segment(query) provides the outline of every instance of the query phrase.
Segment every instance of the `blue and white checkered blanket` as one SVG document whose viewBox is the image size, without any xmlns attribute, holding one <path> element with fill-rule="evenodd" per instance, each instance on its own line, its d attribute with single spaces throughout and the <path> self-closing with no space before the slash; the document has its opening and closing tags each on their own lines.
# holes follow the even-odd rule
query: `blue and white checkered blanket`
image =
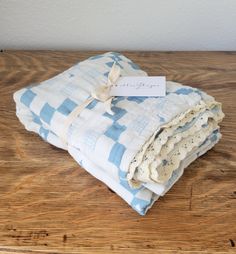
<svg viewBox="0 0 236 254">
<path fill-rule="evenodd" d="M 95 87 L 106 82 L 110 70 L 114 62 L 121 68 L 121 76 L 143 76 L 147 74 L 134 63 L 123 55 L 113 52 L 109 52 L 105 54 L 95 56 L 77 64 L 60 74 L 50 79 L 17 91 L 13 96 L 16 103 L 17 116 L 27 130 L 35 132 L 41 136 L 46 142 L 68 151 L 79 164 L 90 173 L 110 187 L 140 214 L 144 216 L 146 212 L 159 197 L 165 194 L 178 179 L 189 164 L 216 144 L 220 138 L 219 128 L 218 124 L 224 116 L 221 110 L 221 105 L 214 100 L 214 98 L 199 90 L 173 82 L 167 82 L 167 95 L 163 97 L 115 97 L 112 102 L 113 115 L 108 114 L 105 110 L 103 103 L 95 99 L 75 118 L 67 133 L 67 145 L 61 140 L 61 135 L 64 124 L 71 112 L 88 98 Z"/>
</svg>

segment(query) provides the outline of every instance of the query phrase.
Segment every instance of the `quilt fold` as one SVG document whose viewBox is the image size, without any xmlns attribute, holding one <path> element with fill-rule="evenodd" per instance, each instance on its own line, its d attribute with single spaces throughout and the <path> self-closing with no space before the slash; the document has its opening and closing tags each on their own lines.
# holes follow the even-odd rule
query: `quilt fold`
<svg viewBox="0 0 236 254">
<path fill-rule="evenodd" d="M 224 116 L 220 103 L 215 101 L 213 97 L 198 89 L 167 80 L 166 97 L 113 97 L 111 108 L 114 114 L 107 113 L 103 103 L 95 99 L 84 108 L 71 124 L 66 134 L 66 144 L 62 138 L 64 124 L 73 111 L 91 96 L 91 92 L 100 85 L 106 82 L 111 68 L 115 62 L 120 68 L 122 76 L 147 76 L 147 73 L 142 70 L 133 62 L 122 54 L 114 52 L 109 52 L 104 54 L 98 55 L 76 64 L 67 70 L 49 79 L 38 84 L 34 84 L 15 92 L 14 97 L 16 104 L 16 115 L 28 131 L 32 131 L 41 136 L 43 140 L 57 147 L 67 150 L 72 157 L 86 170 L 113 190 L 140 214 L 144 215 L 157 199 L 165 194 L 181 176 L 188 165 L 215 145 L 221 137 L 219 124 Z"/>
</svg>

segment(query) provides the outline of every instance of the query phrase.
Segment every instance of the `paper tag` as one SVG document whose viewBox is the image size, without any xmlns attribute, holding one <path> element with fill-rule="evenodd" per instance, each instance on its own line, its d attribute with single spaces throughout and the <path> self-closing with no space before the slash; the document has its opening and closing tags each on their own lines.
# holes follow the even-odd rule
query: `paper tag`
<svg viewBox="0 0 236 254">
<path fill-rule="evenodd" d="M 165 96 L 166 94 L 166 77 L 164 76 L 129 76 L 125 77 L 121 77 L 117 82 L 117 83 L 112 86 L 111 85 L 110 95 L 113 96 Z"/>
</svg>

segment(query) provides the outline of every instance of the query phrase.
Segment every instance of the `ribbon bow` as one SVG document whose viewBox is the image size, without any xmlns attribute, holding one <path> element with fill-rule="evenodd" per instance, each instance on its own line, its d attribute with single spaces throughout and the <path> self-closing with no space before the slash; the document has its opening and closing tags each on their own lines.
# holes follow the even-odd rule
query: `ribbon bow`
<svg viewBox="0 0 236 254">
<path fill-rule="evenodd" d="M 111 86 L 115 84 L 119 78 L 120 76 L 120 67 L 114 62 L 110 71 L 108 77 L 107 83 L 100 86 L 95 89 L 91 94 L 92 97 L 104 103 L 105 108 L 107 113 L 108 113 L 112 115 L 115 113 L 111 110 L 111 103 L 113 98 L 114 97 L 110 96 L 110 92 Z"/>
<path fill-rule="evenodd" d="M 76 117 L 81 113 L 81 111 L 95 99 L 96 99 L 104 103 L 105 108 L 107 113 L 108 113 L 112 115 L 115 113 L 111 110 L 111 103 L 113 98 L 110 94 L 110 90 L 112 85 L 115 84 L 120 76 L 120 67 L 115 64 L 115 62 L 114 62 L 108 76 L 108 80 L 106 84 L 101 85 L 91 92 L 91 97 L 90 97 L 80 105 L 75 108 L 69 115 L 64 123 L 64 125 L 62 129 L 58 135 L 61 139 L 61 140 L 65 147 L 67 147 L 67 136 L 68 130 L 70 126 L 73 122 Z"/>
</svg>

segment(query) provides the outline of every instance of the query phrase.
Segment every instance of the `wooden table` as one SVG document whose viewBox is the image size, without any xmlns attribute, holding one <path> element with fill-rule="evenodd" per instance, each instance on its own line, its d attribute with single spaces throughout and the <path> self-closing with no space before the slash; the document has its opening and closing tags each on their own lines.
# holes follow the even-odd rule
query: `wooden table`
<svg viewBox="0 0 236 254">
<path fill-rule="evenodd" d="M 30 83 L 47 79 L 76 63 L 99 52 L 17 51 L 0 51 L 0 253 L 138 253 L 236 253 L 236 111 L 236 52 L 123 52 L 130 58 L 137 63 L 151 75 L 166 75 L 168 80 L 176 81 L 203 89 L 222 103 L 226 117 L 221 125 L 223 137 L 219 144 L 213 149 L 189 166 L 181 180 L 162 198 L 153 206 L 146 216 L 140 216 L 115 194 L 77 165 L 67 153 L 44 142 L 36 135 L 26 131 L 15 116 L 15 107 L 12 97 L 14 92 Z"/>
</svg>

